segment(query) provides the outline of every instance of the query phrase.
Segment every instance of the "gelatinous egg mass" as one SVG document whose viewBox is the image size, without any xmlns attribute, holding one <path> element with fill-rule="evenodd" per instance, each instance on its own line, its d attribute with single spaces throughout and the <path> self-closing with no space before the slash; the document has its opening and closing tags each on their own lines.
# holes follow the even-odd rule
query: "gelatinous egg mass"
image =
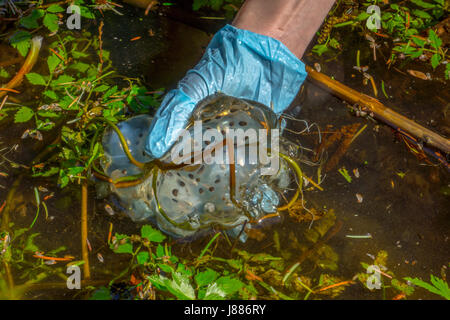
<svg viewBox="0 0 450 320">
<path fill-rule="evenodd" d="M 144 149 L 152 118 L 146 115 L 135 116 L 119 124 L 118 127 L 126 140 L 132 155 L 140 162 L 148 163 L 143 171 L 131 163 L 123 150 L 116 132 L 110 129 L 105 130 L 102 142 L 105 154 L 102 164 L 105 173 L 114 181 L 123 181 L 125 177 L 138 177 L 139 181 L 128 185 L 110 183 L 110 191 L 116 195 L 122 208 L 133 221 L 153 220 L 162 231 L 176 237 L 188 237 L 195 236 L 220 228 L 227 230 L 230 234 L 235 236 L 240 233 L 242 226 L 246 221 L 255 222 L 267 215 L 275 213 L 280 203 L 279 190 L 287 187 L 290 183 L 288 170 L 283 161 L 279 161 L 279 167 L 272 175 L 263 175 L 261 170 L 268 167 L 271 163 L 262 163 L 259 158 L 258 148 L 264 148 L 264 154 L 269 155 L 271 129 L 278 130 L 277 116 L 266 106 L 253 102 L 218 94 L 206 99 L 198 104 L 178 141 L 157 163 L 144 153 Z M 243 144 L 226 134 L 240 132 L 243 137 Z M 262 143 L 259 134 L 261 129 L 267 134 L 266 144 Z"/>
</svg>

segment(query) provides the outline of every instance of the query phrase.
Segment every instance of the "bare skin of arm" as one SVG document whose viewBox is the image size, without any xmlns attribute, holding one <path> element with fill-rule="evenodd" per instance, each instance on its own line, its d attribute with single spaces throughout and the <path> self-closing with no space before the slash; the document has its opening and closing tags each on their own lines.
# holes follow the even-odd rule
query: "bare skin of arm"
<svg viewBox="0 0 450 320">
<path fill-rule="evenodd" d="M 235 18 L 233 22 L 233 26 L 277 39 L 287 46 L 291 52 L 301 59 L 307 47 L 322 23 L 335 1 L 329 0 L 246 0 Z"/>
</svg>

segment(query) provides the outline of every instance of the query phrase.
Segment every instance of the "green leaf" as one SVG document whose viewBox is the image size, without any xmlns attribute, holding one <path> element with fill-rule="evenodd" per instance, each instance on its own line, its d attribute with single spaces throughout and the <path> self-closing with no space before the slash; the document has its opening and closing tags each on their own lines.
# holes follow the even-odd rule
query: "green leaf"
<svg viewBox="0 0 450 320">
<path fill-rule="evenodd" d="M 96 290 L 95 290 L 91 297 L 90 296 L 89 300 L 111 300 L 111 294 L 109 289 L 103 286 Z"/>
<path fill-rule="evenodd" d="M 143 265 L 149 261 L 149 253 L 146 251 L 142 251 L 138 253 L 136 257 L 137 259 L 138 264 Z"/>
<path fill-rule="evenodd" d="M 98 86 L 93 89 L 94 92 L 103 92 L 107 90 L 108 88 L 109 90 L 109 86 L 104 84 L 103 84 L 99 86 Z"/>
<path fill-rule="evenodd" d="M 361 12 L 356 18 L 357 21 L 363 21 L 367 20 L 367 17 L 368 19 L 371 15 L 367 13 L 364 11 L 365 12 Z"/>
<path fill-rule="evenodd" d="M 65 96 L 58 102 L 60 103 L 58 103 L 61 108 L 65 110 L 67 110 L 69 105 L 72 103 L 72 98 L 68 97 L 70 96 Z"/>
<path fill-rule="evenodd" d="M 114 86 L 110 88 L 103 96 L 103 99 L 105 102 L 108 97 L 112 95 L 118 91 L 118 87 L 116 86 Z"/>
<path fill-rule="evenodd" d="M 62 74 L 64 75 L 59 76 L 55 81 L 54 79 L 51 83 L 51 86 L 54 87 L 56 86 L 61 88 L 63 87 L 58 85 L 60 84 L 72 82 L 74 81 L 74 78 L 70 76 L 66 75 Z"/>
<path fill-rule="evenodd" d="M 410 295 L 414 293 L 414 287 L 407 284 L 396 279 L 392 279 L 391 282 L 392 287 L 399 291 L 404 293 L 409 296 Z"/>
<path fill-rule="evenodd" d="M 37 21 L 39 19 L 44 15 L 44 11 L 39 9 L 36 9 L 32 11 L 28 16 L 24 17 L 20 20 L 20 24 L 24 27 L 28 29 L 34 29 L 39 27 L 39 25 Z"/>
<path fill-rule="evenodd" d="M 47 59 L 47 62 L 50 74 L 52 74 L 61 61 L 59 57 L 58 58 L 55 54 L 51 54 Z"/>
<path fill-rule="evenodd" d="M 39 235 L 39 233 L 33 233 L 35 234 L 31 234 L 27 239 L 25 243 L 24 251 L 34 252 L 39 251 L 39 248 L 33 242 L 35 237 Z"/>
<path fill-rule="evenodd" d="M 411 2 L 423 8 L 435 8 L 436 6 L 436 5 L 426 2 L 425 2 L 421 0 L 411 0 Z"/>
<path fill-rule="evenodd" d="M 57 100 L 59 99 L 58 95 L 53 91 L 51 90 L 47 90 L 43 92 L 44 95 L 53 100 Z"/>
<path fill-rule="evenodd" d="M 67 247 L 65 246 L 61 246 L 57 248 L 47 252 L 47 253 L 49 256 L 53 256 L 63 251 L 67 250 Z"/>
<path fill-rule="evenodd" d="M 165 280 L 166 289 L 178 298 L 184 300 L 195 300 L 195 293 L 194 289 L 190 284 L 189 278 L 187 276 L 177 272 L 173 273 L 173 280 Z"/>
<path fill-rule="evenodd" d="M 450 300 L 450 289 L 447 283 L 443 279 L 433 276 L 435 275 L 430 275 L 431 283 L 439 290 L 441 295 L 448 300 Z"/>
<path fill-rule="evenodd" d="M 15 111 L 17 109 L 13 108 L 3 107 L 0 111 L 0 121 L 4 119 L 8 116 L 11 111 Z"/>
<path fill-rule="evenodd" d="M 86 53 L 73 50 L 71 51 L 73 52 L 71 52 L 74 59 L 84 58 L 90 56 Z"/>
<path fill-rule="evenodd" d="M 17 49 L 22 56 L 26 56 L 28 50 L 31 46 L 31 41 L 32 36 L 30 32 L 20 30 L 20 31 L 15 32 L 10 39 L 10 42 L 13 47 Z"/>
<path fill-rule="evenodd" d="M 416 37 L 411 37 L 411 38 L 415 44 L 421 47 L 423 47 L 426 43 L 426 41 Z"/>
<path fill-rule="evenodd" d="M 204 286 L 210 284 L 216 280 L 219 274 L 215 271 L 211 269 L 208 268 L 208 269 L 202 272 L 199 272 L 195 277 L 195 281 L 198 287 Z"/>
<path fill-rule="evenodd" d="M 399 5 L 395 4 L 391 4 L 390 7 L 394 10 L 399 11 L 400 9 Z"/>
<path fill-rule="evenodd" d="M 197 11 L 201 8 L 207 5 L 208 5 L 208 0 L 194 0 L 193 3 L 192 9 L 195 11 Z"/>
<path fill-rule="evenodd" d="M 47 12 L 54 13 L 60 12 L 64 12 L 65 10 L 60 6 L 56 4 L 54 4 L 52 5 L 47 8 Z"/>
<path fill-rule="evenodd" d="M 46 85 L 46 82 L 43 76 L 39 74 L 35 73 L 30 73 L 26 74 L 26 77 L 31 84 L 36 85 Z"/>
<path fill-rule="evenodd" d="M 115 253 L 127 253 L 132 254 L 133 252 L 133 247 L 131 243 L 124 243 L 126 244 L 119 245 L 117 249 L 114 250 Z"/>
<path fill-rule="evenodd" d="M 76 63 L 71 65 L 69 68 L 77 70 L 83 73 L 89 68 L 89 64 L 84 63 L 80 62 L 78 62 Z"/>
<path fill-rule="evenodd" d="M 413 14 L 418 17 L 425 19 L 432 19 L 432 16 L 426 12 L 422 10 L 418 10 L 416 9 L 412 11 Z"/>
<path fill-rule="evenodd" d="M 208 285 L 204 298 L 206 300 L 224 300 L 227 295 L 227 294 L 223 289 L 221 286 L 216 283 L 213 283 Z"/>
<path fill-rule="evenodd" d="M 159 243 L 156 251 L 156 257 L 160 258 L 164 256 L 165 255 L 164 252 L 164 247 L 160 244 Z"/>
<path fill-rule="evenodd" d="M 158 264 L 158 267 L 164 272 L 170 274 L 174 272 L 175 271 L 173 267 L 169 265 L 163 264 Z"/>
<path fill-rule="evenodd" d="M 36 113 L 41 117 L 46 118 L 59 118 L 61 115 L 58 113 L 52 111 L 40 110 Z"/>
<path fill-rule="evenodd" d="M 432 285 L 417 278 L 412 279 L 412 278 L 407 277 L 403 279 L 409 281 L 415 285 L 423 288 L 431 292 L 441 296 L 447 299 L 448 300 L 450 300 L 450 290 L 447 283 L 443 280 L 432 275 L 430 275 L 431 281 L 433 285 Z"/>
<path fill-rule="evenodd" d="M 166 238 L 160 231 L 153 228 L 149 225 L 144 225 L 141 229 L 141 236 L 152 242 L 161 242 Z"/>
<path fill-rule="evenodd" d="M 334 38 L 331 38 L 329 42 L 329 46 L 335 49 L 338 49 L 340 47 L 340 43 Z"/>
<path fill-rule="evenodd" d="M 419 50 L 411 54 L 412 59 L 413 58 L 417 58 L 419 57 L 423 54 L 423 50 Z"/>
<path fill-rule="evenodd" d="M 70 181 L 68 176 L 67 175 L 64 171 L 65 170 L 60 170 L 59 175 L 58 183 L 60 187 L 61 188 L 62 188 L 66 187 L 69 182 Z"/>
<path fill-rule="evenodd" d="M 115 235 L 117 243 L 116 244 L 112 243 L 111 244 L 110 246 L 115 253 L 126 253 L 133 254 L 133 246 L 129 239 L 130 238 L 126 235 L 118 234 L 116 233 Z M 118 244 L 117 246 L 115 245 Z"/>
<path fill-rule="evenodd" d="M 320 45 L 316 45 L 312 48 L 312 52 L 313 52 L 319 55 L 320 56 L 324 53 L 328 51 L 328 49 L 327 45 L 323 44 L 318 44 Z"/>
<path fill-rule="evenodd" d="M 78 175 L 80 173 L 84 171 L 84 167 L 78 166 L 76 167 L 71 167 L 67 169 L 67 173 L 70 178 L 70 176 L 74 177 Z"/>
<path fill-rule="evenodd" d="M 165 282 L 167 278 L 160 275 L 153 274 L 149 276 L 148 279 L 151 283 L 151 284 L 157 288 L 162 290 L 166 290 Z"/>
<path fill-rule="evenodd" d="M 84 6 L 80 6 L 80 14 L 82 17 L 90 19 L 94 19 L 95 18 L 95 14 L 90 10 L 86 7 Z"/>
<path fill-rule="evenodd" d="M 34 115 L 34 111 L 30 108 L 26 107 L 22 107 L 16 112 L 14 120 L 15 123 L 21 123 L 29 121 L 33 116 Z"/>
<path fill-rule="evenodd" d="M 435 53 L 435 55 L 434 53 L 431 59 L 431 63 L 434 70 L 438 65 L 439 65 L 441 60 L 441 56 L 439 54 Z"/>
<path fill-rule="evenodd" d="M 0 77 L 4 78 L 8 78 L 9 77 L 9 73 L 3 68 L 0 68 Z"/>
<path fill-rule="evenodd" d="M 92 162 L 96 157 L 99 149 L 99 144 L 100 143 L 96 142 L 92 152 L 92 154 L 87 164 L 87 167 L 89 167 Z"/>
<path fill-rule="evenodd" d="M 219 11 L 221 9 L 223 2 L 223 0 L 211 0 L 210 3 L 211 8 L 216 11 Z"/>
<path fill-rule="evenodd" d="M 442 41 L 432 29 L 430 29 L 428 39 L 430 40 L 431 44 L 434 49 L 438 50 L 441 45 L 442 45 Z"/>
<path fill-rule="evenodd" d="M 239 259 L 226 259 L 226 263 L 232 268 L 237 270 L 241 270 L 243 267 L 243 261 Z"/>
<path fill-rule="evenodd" d="M 231 278 L 230 276 L 224 276 L 219 278 L 216 282 L 219 287 L 225 292 L 227 296 L 230 296 L 237 292 L 242 288 L 246 285 L 245 284 L 239 280 L 235 278 Z"/>
<path fill-rule="evenodd" d="M 110 60 L 110 51 L 104 49 L 102 50 L 103 52 L 103 61 L 105 62 Z"/>
<path fill-rule="evenodd" d="M 40 176 L 44 177 L 48 177 L 53 175 L 59 172 L 59 168 L 55 167 L 51 167 L 49 170 L 42 172 L 36 173 L 31 176 L 36 177 Z"/>
<path fill-rule="evenodd" d="M 418 30 L 414 28 L 410 28 L 405 32 L 405 36 L 409 38 L 410 37 L 413 35 L 414 35 L 418 34 Z"/>
<path fill-rule="evenodd" d="M 180 262 L 177 266 L 176 272 L 182 273 L 182 274 L 187 276 L 190 277 L 194 274 L 193 273 L 192 269 L 181 263 Z"/>
<path fill-rule="evenodd" d="M 347 180 L 347 182 L 351 183 L 352 181 L 352 179 L 348 172 L 346 168 L 341 168 L 337 170 L 339 171 L 338 172 Z"/>
<path fill-rule="evenodd" d="M 76 156 L 72 149 L 67 148 L 63 147 L 61 151 L 62 155 L 66 160 L 76 157 Z"/>
<path fill-rule="evenodd" d="M 48 131 L 54 128 L 56 124 L 53 122 L 47 120 L 49 119 L 44 119 L 45 121 L 38 119 L 37 123 L 37 127 L 39 130 Z M 61 115 L 58 115 L 58 119 L 60 116 Z"/>
<path fill-rule="evenodd" d="M 50 32 L 54 32 L 58 30 L 59 27 L 58 22 L 58 17 L 56 14 L 48 13 L 47 13 L 44 18 L 43 20 L 43 24 L 47 27 Z"/>
</svg>

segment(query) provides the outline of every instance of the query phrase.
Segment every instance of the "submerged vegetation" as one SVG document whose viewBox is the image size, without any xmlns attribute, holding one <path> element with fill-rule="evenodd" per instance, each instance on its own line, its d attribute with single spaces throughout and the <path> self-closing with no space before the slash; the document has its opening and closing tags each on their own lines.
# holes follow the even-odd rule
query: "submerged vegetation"
<svg viewBox="0 0 450 320">
<path fill-rule="evenodd" d="M 70 211 L 76 197 L 71 193 L 82 190 L 82 229 L 87 227 L 87 189 L 95 179 L 106 178 L 98 164 L 103 155 L 100 138 L 105 128 L 135 115 L 152 112 L 160 105 L 164 88 L 148 88 L 139 74 L 132 78 L 119 75 L 111 61 L 110 52 L 103 48 L 103 15 L 121 11 L 121 6 L 110 1 L 73 0 L 67 1 L 0 2 L 1 37 L 0 81 L 5 84 L 0 89 L 0 126 L 1 184 L 7 184 L 0 201 L 0 259 L 2 266 L 0 274 L 0 298 L 18 299 L 38 290 L 66 290 L 67 266 L 84 266 L 83 292 L 74 292 L 73 296 L 94 299 L 325 299 L 341 297 L 347 287 L 358 287 L 382 299 L 405 299 L 412 296 L 419 287 L 439 297 L 450 299 L 445 270 L 441 273 L 441 278 L 431 275 L 431 284 L 419 279 L 395 275 L 387 260 L 387 253 L 381 250 L 370 262 L 360 262 L 364 270 L 356 270 L 353 278 L 344 278 L 338 273 L 343 260 L 328 242 L 340 231 L 342 223 L 333 209 L 317 205 L 305 208 L 303 199 L 297 201 L 285 215 L 301 227 L 297 233 L 252 229 L 248 237 L 256 243 L 269 243 L 259 250 L 245 249 L 219 230 L 187 255 L 181 251 L 185 245 L 174 240 L 149 225 L 139 226 L 138 231 L 114 233 L 111 220 L 106 240 L 98 229 L 89 230 L 97 240 L 98 248 L 94 250 L 100 264 L 105 260 L 100 250 L 112 260 L 120 261 L 111 272 L 96 271 L 97 277 L 89 278 L 89 256 L 94 256 L 86 231 L 81 234 L 82 251 L 69 256 L 69 244 L 49 248 L 48 243 L 38 241 L 48 236 L 45 224 L 53 219 L 47 203 L 59 193 L 64 211 Z M 448 4 L 442 0 L 414 1 L 395 4 L 388 1 L 349 1 L 339 0 L 319 33 L 312 53 L 322 58 L 337 59 L 345 44 L 341 30 L 354 29 L 368 45 L 375 61 L 379 50 L 385 54 L 386 68 L 406 68 L 410 62 L 419 62 L 431 67 L 428 73 L 408 69 L 409 74 L 425 80 L 433 78 L 442 81 L 449 78 L 448 49 Z M 344 183 L 359 179 L 359 171 L 339 167 L 339 162 L 355 138 L 367 128 L 357 126 L 344 126 L 327 136 L 328 127 L 316 148 L 316 159 L 310 159 L 310 163 L 318 164 L 317 180 L 304 176 L 305 190 L 323 190 L 321 185 L 327 172 L 337 171 Z M 214 12 L 229 20 L 238 10 L 243 0 L 194 0 L 192 9 L 200 14 Z M 9 156 L 18 147 L 10 146 L 3 132 L 14 126 L 19 143 L 37 143 L 40 147 L 28 163 Z M 69 15 L 66 10 L 68 4 L 77 5 L 88 28 L 68 30 L 65 24 Z M 369 30 L 365 23 L 369 16 L 365 9 L 374 3 L 381 7 L 381 30 Z M 28 205 L 19 202 L 19 186 L 26 178 L 37 183 Z M 381 281 L 381 291 L 368 288 L 369 266 L 377 266 Z M 335 143 L 338 149 L 325 164 L 321 155 Z M 103 214 L 115 215 L 115 209 L 102 202 Z M 366 74 L 358 51 L 355 69 Z M 150 10 L 177 4 L 157 2 Z M 347 238 L 367 239 L 372 237 L 362 235 Z M 42 45 L 37 43 L 39 36 L 45 37 Z M 357 194 L 358 203 L 362 202 L 362 196 Z M 383 81 L 382 92 L 387 96 Z M 412 151 L 419 151 L 408 145 Z"/>
<path fill-rule="evenodd" d="M 423 1 L 419 0 L 414 0 L 407 6 L 403 1 L 398 4 L 387 1 L 368 1 L 359 6 L 356 1 L 346 1 L 342 0 L 328 19 L 323 28 L 319 33 L 318 42 L 312 50 L 316 54 L 321 55 L 331 50 L 335 51 L 343 50 L 339 40 L 342 37 L 338 31 L 348 32 L 349 29 L 355 32 L 359 32 L 367 41 L 373 52 L 373 59 L 376 60 L 376 51 L 387 49 L 389 59 L 386 63 L 388 68 L 399 63 L 403 65 L 411 60 L 429 62 L 434 70 L 442 63 L 445 79 L 449 79 L 450 67 L 448 63 L 449 56 L 447 47 L 448 43 L 443 43 L 441 36 L 448 37 L 447 29 L 449 6 L 444 0 Z M 369 29 L 366 22 L 374 13 L 368 13 L 368 8 L 373 5 L 380 5 L 380 28 Z M 337 17 L 339 11 L 343 13 L 341 17 Z"/>
</svg>

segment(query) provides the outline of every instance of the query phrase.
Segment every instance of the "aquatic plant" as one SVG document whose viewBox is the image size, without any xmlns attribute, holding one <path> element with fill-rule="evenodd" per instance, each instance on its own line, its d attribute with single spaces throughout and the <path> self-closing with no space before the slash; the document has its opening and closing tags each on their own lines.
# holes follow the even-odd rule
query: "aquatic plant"
<svg viewBox="0 0 450 320">
<path fill-rule="evenodd" d="M 329 296 L 335 297 L 342 293 L 346 286 L 350 285 L 354 281 L 344 281 L 339 277 L 323 272 L 317 281 L 303 275 L 300 266 L 306 258 L 316 259 L 312 252 L 325 248 L 321 234 L 325 234 L 333 223 L 327 220 L 310 232 L 316 233 L 313 248 L 305 250 L 305 254 L 295 266 L 288 269 L 284 258 L 264 253 L 253 253 L 233 247 L 225 233 L 217 232 L 194 259 L 181 258 L 172 253 L 172 246 L 165 241 L 166 237 L 159 231 L 148 225 L 142 226 L 140 235 L 132 235 L 116 234 L 109 239 L 109 247 L 117 254 L 130 255 L 130 262 L 124 270 L 106 286 L 99 287 L 91 292 L 91 299 L 131 298 L 136 299 L 173 299 L 191 300 L 206 299 L 211 300 L 236 299 L 281 299 L 285 300 L 317 298 Z M 214 254 L 221 245 L 231 246 L 231 257 L 227 258 Z M 123 283 L 125 279 L 126 295 L 116 293 L 115 283 Z M 319 251 L 317 264 L 322 264 L 329 255 Z M 336 269 L 322 266 L 323 269 Z"/>
<path fill-rule="evenodd" d="M 209 8 L 215 11 L 224 11 L 226 17 L 229 18 L 233 17 L 237 12 L 244 1 L 242 0 L 194 0 L 192 7 L 195 12 L 203 8 Z M 204 17 L 207 18 L 209 17 Z"/>
<path fill-rule="evenodd" d="M 448 300 L 450 300 L 450 289 L 447 282 L 444 280 L 431 274 L 430 277 L 431 284 L 417 278 L 415 278 L 405 277 L 404 279 L 417 286 L 425 289 L 430 292 L 443 297 Z"/>
<path fill-rule="evenodd" d="M 2 275 L 6 279 L 11 292 L 18 288 L 26 288 L 14 284 L 11 268 L 18 269 L 32 266 L 33 272 L 22 272 L 25 278 L 31 276 L 24 285 L 43 280 L 56 272 L 65 277 L 62 267 L 54 268 L 43 274 L 35 273 L 40 270 L 34 266 L 37 262 L 45 268 L 45 261 L 64 261 L 52 255 L 58 252 L 46 252 L 45 257 L 35 245 L 24 251 L 20 242 L 22 237 L 33 239 L 38 234 L 32 232 L 37 219 L 43 219 L 39 209 L 43 208 L 48 219 L 48 213 L 45 200 L 52 196 L 47 194 L 42 202 L 36 187 L 35 194 L 37 211 L 30 226 L 25 229 L 17 229 L 9 219 L 17 189 L 24 176 L 53 180 L 61 188 L 65 188 L 71 182 L 82 183 L 82 190 L 86 191 L 86 182 L 97 167 L 96 163 L 102 154 L 102 147 L 97 141 L 102 130 L 110 123 L 115 123 L 123 119 L 129 114 L 147 112 L 151 108 L 158 105 L 162 90 L 151 93 L 142 85 L 140 80 L 123 77 L 114 78 L 109 52 L 102 47 L 102 23 L 100 24 L 98 36 L 93 36 L 90 32 L 84 31 L 77 32 L 60 30 L 58 14 L 66 10 L 58 4 L 45 5 L 41 4 L 28 11 L 17 22 L 18 30 L 9 38 L 11 45 L 23 56 L 29 54 L 23 67 L 0 93 L 4 95 L 10 84 L 18 85 L 24 77 L 33 88 L 40 88 L 38 99 L 16 103 L 7 101 L 14 99 L 11 94 L 2 100 L 0 120 L 13 122 L 25 129 L 21 139 L 33 139 L 47 142 L 48 146 L 27 166 L 9 161 L 11 167 L 23 169 L 9 190 L 7 199 L 1 208 L 4 253 L 1 257 L 6 271 Z M 94 18 L 94 13 L 86 1 L 75 1 L 81 8 L 81 15 L 86 18 Z M 42 28 L 46 27 L 45 50 L 39 50 L 42 38 L 31 40 L 31 34 Z M 38 58 L 38 51 L 40 60 L 46 61 L 45 69 L 31 69 Z M 32 263 L 22 257 L 29 251 L 39 256 L 31 259 Z M 83 234 L 83 251 L 87 251 L 87 237 Z"/>
<path fill-rule="evenodd" d="M 8 162 L 17 174 L 6 199 L 0 206 L 2 224 L 0 236 L 0 260 L 2 264 L 0 283 L 1 298 L 21 298 L 27 292 L 44 288 L 65 288 L 65 268 L 69 265 L 83 266 L 89 271 L 87 250 L 87 180 L 104 174 L 98 165 L 103 152 L 99 139 L 104 129 L 133 115 L 147 113 L 158 106 L 164 90 L 149 91 L 140 79 L 132 79 L 116 75 L 110 59 L 110 53 L 102 47 L 102 23 L 98 25 L 98 33 L 64 31 L 60 24 L 63 7 L 59 4 L 45 4 L 39 2 L 16 21 L 15 30 L 7 34 L 10 44 L 24 57 L 30 54 L 33 34 L 44 34 L 44 44 L 39 57 L 44 63 L 26 71 L 24 93 L 15 102 L 13 93 L 1 103 L 0 120 L 23 129 L 22 139 L 44 141 L 49 147 L 31 163 L 23 164 Z M 302 198 L 288 207 L 289 219 L 298 222 L 307 222 L 299 234 L 254 229 L 251 236 L 256 242 L 268 237 L 271 247 L 261 252 L 250 252 L 232 242 L 221 231 L 213 234 L 206 245 L 193 253 L 190 258 L 173 253 L 180 245 L 147 224 L 142 227 L 139 234 L 112 233 L 112 223 L 107 243 L 115 261 L 126 261 L 126 268 L 117 274 L 106 273 L 108 285 L 85 281 L 83 286 L 93 299 L 114 299 L 118 298 L 153 299 L 311 299 L 336 298 L 348 287 L 355 284 L 354 280 L 342 278 L 338 272 L 342 260 L 327 242 L 339 230 L 333 210 L 306 209 Z M 65 254 L 66 246 L 59 246 L 45 253 L 39 244 L 43 234 L 38 232 L 39 225 L 48 215 L 46 202 L 53 194 L 36 187 L 31 188 L 31 217 L 24 228 L 8 220 L 9 214 L 14 207 L 10 200 L 14 197 L 22 178 L 30 176 L 57 186 L 66 191 L 65 199 L 74 198 L 73 188 L 82 188 L 83 216 L 82 244 L 83 252 L 80 260 Z M 440 64 L 445 58 L 446 52 L 438 36 L 429 31 L 423 46 L 403 29 L 394 27 L 391 32 L 404 33 L 405 41 L 411 40 L 410 48 L 440 55 Z M 412 294 L 415 288 L 407 282 L 396 279 L 391 271 L 382 269 L 384 273 L 391 277 L 390 282 L 383 282 L 384 297 L 398 293 L 394 298 L 404 298 Z M 210 8 L 226 14 L 236 12 L 240 1 L 200 1 L 194 1 L 195 9 Z M 412 283 L 448 298 L 448 286 L 436 277 L 428 287 L 418 280 L 407 278 Z M 98 14 L 93 1 L 74 1 L 81 6 L 83 18 L 91 18 Z M 340 39 L 331 33 L 325 38 L 326 45 L 315 50 L 341 49 Z M 335 20 L 331 30 L 361 24 L 363 20 L 353 20 L 352 16 L 340 21 Z M 9 80 L 15 69 L 0 68 L 1 80 Z M 310 183 L 320 190 L 320 186 L 305 175 L 300 183 Z M 230 255 L 219 254 L 219 247 L 226 247 Z M 385 254 L 380 254 L 377 264 L 384 265 Z M 415 54 L 408 48 L 403 52 L 406 56 Z M 73 202 L 69 201 L 64 210 L 69 211 Z M 391 18 L 396 21 L 396 15 L 405 15 L 402 10 Z M 103 257 L 97 253 L 97 258 L 103 264 Z M 25 97 L 34 97 L 29 101 L 21 101 Z M 322 180 L 319 167 L 318 184 Z M 399 57 L 401 51 L 393 53 Z M 51 282 L 53 278 L 61 282 Z M 105 207 L 106 211 L 114 209 Z"/>
<path fill-rule="evenodd" d="M 429 1 L 415 0 L 407 4 L 388 4 L 384 2 L 374 0 L 364 2 L 360 4 L 356 1 L 351 1 L 349 5 L 342 1 L 338 1 L 335 9 L 330 12 L 330 16 L 319 33 L 317 43 L 311 50 L 319 56 L 333 49 L 342 50 L 342 45 L 339 41 L 339 30 L 349 28 L 359 31 L 360 36 L 368 40 L 374 54 L 374 60 L 376 60 L 376 50 L 381 50 L 381 41 L 388 43 L 390 49 L 388 66 L 404 59 L 420 61 L 429 61 L 434 70 L 442 63 L 446 64 L 444 72 L 445 78 L 449 80 L 449 70 L 447 49 L 442 47 L 443 43 L 436 31 L 440 21 L 448 13 L 448 9 L 445 5 L 444 0 L 437 0 Z M 381 30 L 367 28 L 366 21 L 372 15 L 366 12 L 367 8 L 374 4 L 380 7 L 381 14 L 380 18 Z M 338 17 L 338 13 L 343 11 L 342 15 Z"/>
</svg>

